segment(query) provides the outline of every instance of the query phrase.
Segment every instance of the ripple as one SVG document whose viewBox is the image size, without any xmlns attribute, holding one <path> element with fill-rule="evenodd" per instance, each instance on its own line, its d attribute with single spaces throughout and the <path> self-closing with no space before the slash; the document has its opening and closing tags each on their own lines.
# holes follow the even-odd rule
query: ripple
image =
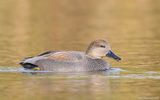
<svg viewBox="0 0 160 100">
<path fill-rule="evenodd" d="M 98 75 L 102 75 L 103 77 L 112 78 L 122 78 L 137 79 L 160 79 L 160 72 L 150 71 L 139 74 L 132 74 L 134 73 L 130 74 L 126 74 L 124 75 L 120 73 L 123 72 L 130 72 L 125 70 L 124 70 L 120 68 L 111 68 L 111 69 L 104 72 L 105 71 L 99 72 L 98 70 Z M 58 74 L 56 75 L 65 74 L 63 73 L 56 73 L 52 71 L 39 71 L 27 70 L 23 68 L 11 67 L 0 67 L 0 73 L 10 72 L 10 73 L 14 72 L 27 73 L 37 73 L 37 72 L 42 74 L 49 73 L 54 73 L 54 75 Z M 85 72 L 85 76 L 88 76 L 96 74 L 97 76 L 97 72 L 91 72 L 91 75 L 89 71 L 87 75 Z M 80 76 L 82 75 L 80 72 L 78 73 L 66 73 L 67 75 L 71 75 L 76 74 Z"/>
<path fill-rule="evenodd" d="M 106 77 L 113 78 L 123 78 L 136 79 L 160 79 L 160 76 L 149 75 L 141 74 L 129 74 L 127 75 L 114 75 L 108 76 Z"/>
<path fill-rule="evenodd" d="M 27 70 L 23 68 L 11 67 L 0 67 L 0 72 L 54 72 L 52 71 L 39 71 Z M 124 71 L 126 71 L 120 68 L 109 68 L 111 69 L 106 71 L 106 72 L 113 73 Z"/>
</svg>

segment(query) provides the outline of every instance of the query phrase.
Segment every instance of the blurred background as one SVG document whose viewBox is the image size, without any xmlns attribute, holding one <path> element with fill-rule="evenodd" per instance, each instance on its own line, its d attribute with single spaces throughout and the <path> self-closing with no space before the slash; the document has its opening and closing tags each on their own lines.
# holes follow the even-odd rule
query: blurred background
<svg viewBox="0 0 160 100">
<path fill-rule="evenodd" d="M 57 79 L 57 76 L 51 77 L 41 77 L 27 76 L 20 73 L 0 73 L 0 92 L 1 90 L 0 99 L 10 99 L 14 97 L 15 100 L 27 100 L 33 98 L 33 100 L 37 99 L 42 100 L 64 99 L 71 100 L 79 99 L 106 100 L 106 99 L 113 100 L 128 100 L 128 98 L 135 100 L 139 99 L 143 100 L 146 98 L 150 98 L 156 100 L 160 99 L 159 95 L 160 91 L 159 85 L 160 65 L 160 0 L 86 0 L 1 0 L 0 3 L 0 68 L 19 68 L 18 62 L 25 57 L 36 55 L 48 50 L 72 50 L 85 51 L 90 42 L 97 39 L 104 39 L 109 41 L 114 52 L 124 59 L 120 62 L 116 62 L 110 59 L 107 59 L 112 65 L 114 67 L 129 71 L 118 75 L 128 75 L 129 73 L 136 74 L 142 74 L 145 78 L 140 80 L 136 78 L 123 79 L 119 78 L 115 80 L 113 77 L 111 79 L 101 75 L 95 79 L 92 75 L 83 79 L 71 78 L 63 80 L 63 78 Z M 149 73 L 151 74 L 156 73 L 157 74 L 150 79 L 142 73 Z M 27 87 L 23 85 L 27 83 Z M 91 93 L 92 97 L 89 96 Z"/>
<path fill-rule="evenodd" d="M 151 68 L 154 63 L 156 67 L 160 65 L 159 61 L 160 53 L 160 47 L 159 43 L 160 35 L 160 4 L 159 0 L 122 0 L 118 1 L 112 0 L 102 0 L 98 1 L 94 0 L 85 0 L 87 1 L 77 0 L 62 1 L 52 0 L 41 0 L 37 1 L 29 0 L 1 0 L 0 3 L 0 53 L 0 58 L 4 58 L 0 62 L 0 66 L 17 66 L 17 63 L 23 58 L 27 56 L 32 56 L 47 50 L 76 50 L 85 51 L 89 43 L 94 40 L 99 39 L 104 39 L 109 41 L 111 45 L 113 50 L 123 58 L 123 66 L 129 66 L 133 67 L 140 66 Z"/>
</svg>

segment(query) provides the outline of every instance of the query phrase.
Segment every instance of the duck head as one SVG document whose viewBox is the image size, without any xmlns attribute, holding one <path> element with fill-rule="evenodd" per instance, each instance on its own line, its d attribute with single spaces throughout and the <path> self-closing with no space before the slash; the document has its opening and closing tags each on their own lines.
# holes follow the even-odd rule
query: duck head
<svg viewBox="0 0 160 100">
<path fill-rule="evenodd" d="M 122 59 L 115 54 L 114 53 L 111 49 L 110 45 L 108 44 L 109 43 L 104 40 L 96 40 L 91 43 L 86 51 L 86 54 L 91 57 L 95 58 L 100 59 L 104 57 L 109 57 L 115 59 L 117 61 L 121 60 Z"/>
</svg>

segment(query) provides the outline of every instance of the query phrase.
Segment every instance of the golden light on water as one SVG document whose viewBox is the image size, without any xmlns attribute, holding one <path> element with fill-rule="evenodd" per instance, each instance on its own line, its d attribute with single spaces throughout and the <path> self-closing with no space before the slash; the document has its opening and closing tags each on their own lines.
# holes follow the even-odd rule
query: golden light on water
<svg viewBox="0 0 160 100">
<path fill-rule="evenodd" d="M 3 68 L 13 67 L 19 68 L 18 62 L 25 57 L 35 55 L 48 50 L 72 50 L 85 51 L 90 42 L 96 39 L 107 39 L 110 43 L 114 51 L 124 59 L 120 62 L 116 62 L 110 59 L 105 59 L 110 62 L 112 66 L 120 68 L 127 71 L 117 74 L 121 78 L 116 78 L 111 75 L 96 74 L 78 75 L 73 77 L 73 75 L 66 76 L 61 75 L 37 76 L 27 75 L 20 73 L 0 73 L 0 83 L 1 81 L 0 90 L 1 90 L 0 97 L 1 100 L 6 100 L 10 99 L 21 100 L 35 99 L 42 100 L 50 100 L 57 99 L 55 100 L 73 99 L 86 100 L 90 99 L 95 100 L 126 100 L 130 99 L 133 100 L 150 98 L 158 100 L 160 91 L 159 87 L 160 57 L 160 1 L 156 0 L 85 0 L 87 1 L 73 0 L 62 1 L 54 0 L 40 0 L 36 1 L 26 0 L 1 0 L 0 3 L 0 58 L 0 69 Z M 146 73 L 151 72 L 151 75 Z"/>
</svg>

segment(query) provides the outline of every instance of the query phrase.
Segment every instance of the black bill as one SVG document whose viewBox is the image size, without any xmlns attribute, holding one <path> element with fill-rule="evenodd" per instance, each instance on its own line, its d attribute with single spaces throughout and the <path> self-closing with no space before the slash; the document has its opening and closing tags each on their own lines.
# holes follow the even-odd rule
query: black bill
<svg viewBox="0 0 160 100">
<path fill-rule="evenodd" d="M 117 61 L 121 60 L 121 58 L 119 57 L 110 50 L 106 55 L 107 56 L 112 58 L 116 60 Z"/>
</svg>

